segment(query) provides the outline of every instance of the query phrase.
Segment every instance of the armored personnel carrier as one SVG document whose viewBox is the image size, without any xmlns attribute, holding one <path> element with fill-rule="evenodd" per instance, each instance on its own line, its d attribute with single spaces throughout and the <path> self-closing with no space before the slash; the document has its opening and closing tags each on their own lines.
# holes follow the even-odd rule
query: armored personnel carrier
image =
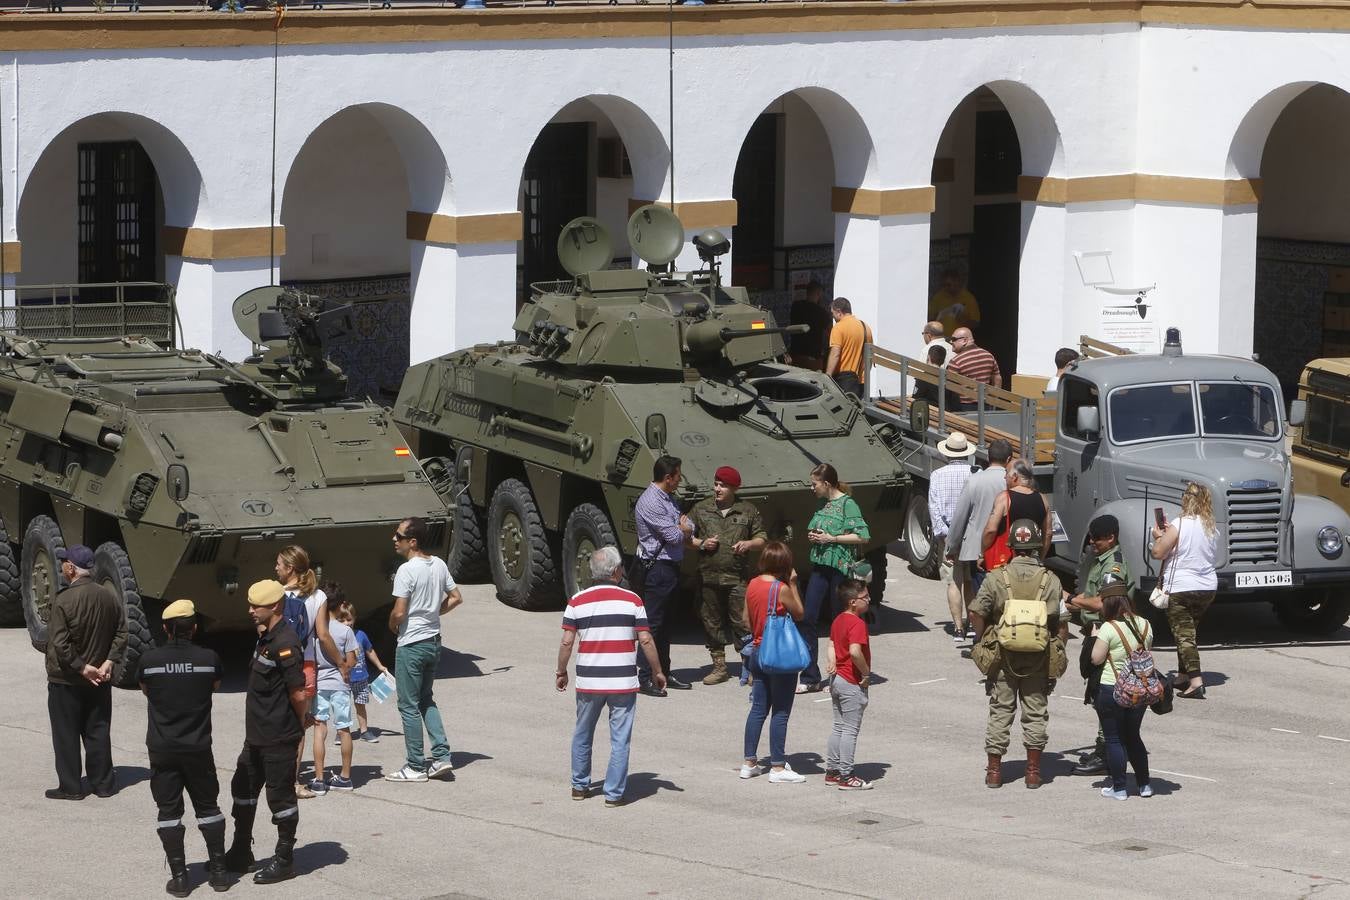
<svg viewBox="0 0 1350 900">
<path fill-rule="evenodd" d="M 445 507 L 383 407 L 347 397 L 345 379 L 324 357 L 324 344 L 348 323 L 349 310 L 287 289 L 263 288 L 242 295 L 234 305 L 235 320 L 255 345 L 256 354 L 238 365 L 201 351 L 168 349 L 145 336 L 81 337 L 78 329 L 0 329 L 0 613 L 10 625 L 25 621 L 35 648 L 45 649 L 49 605 L 62 584 L 54 553 L 69 543 L 95 547 L 94 578 L 116 591 L 126 608 L 129 652 L 116 676 L 123 685 L 134 676 L 136 659 L 151 644 L 160 601 L 189 596 L 214 630 L 249 628 L 245 592 L 249 582 L 272 576 L 276 553 L 290 542 L 304 545 L 324 576 L 339 579 L 352 597 L 389 599 L 394 564 L 390 535 L 398 520 L 411 515 L 429 517 L 444 534 Z"/>
<path fill-rule="evenodd" d="M 450 562 L 457 580 L 493 580 L 502 601 L 523 608 L 544 608 L 589 584 L 588 555 L 597 547 L 615 542 L 626 555 L 636 551 L 635 501 L 649 483 L 654 459 L 666 453 L 682 458 L 684 479 L 677 500 L 684 508 L 711 494 L 716 467 L 734 464 L 744 478 L 740 496 L 759 506 L 771 536 L 789 540 L 801 565 L 806 564 L 806 525 L 816 505 L 807 474 L 820 461 L 835 465 L 869 520 L 875 589 L 884 585 L 885 544 L 899 533 L 908 475 L 882 437 L 865 420 L 859 403 L 822 374 L 776 362 L 786 352 L 782 335 L 807 326 L 778 327 L 769 313 L 750 304 L 745 289 L 721 284 L 718 259 L 731 245 L 719 232 L 704 232 L 694 242 L 705 267 L 679 274 L 670 267 L 683 245 L 683 227 L 668 209 L 649 205 L 636 211 L 627 225 L 630 244 L 648 268 L 611 270 L 610 240 L 599 222 L 585 217 L 567 224 L 559 240 L 559 258 L 573 279 L 537 284 L 514 322 L 516 341 L 474 346 L 408 369 L 393 414 L 429 472 L 454 498 Z"/>
</svg>

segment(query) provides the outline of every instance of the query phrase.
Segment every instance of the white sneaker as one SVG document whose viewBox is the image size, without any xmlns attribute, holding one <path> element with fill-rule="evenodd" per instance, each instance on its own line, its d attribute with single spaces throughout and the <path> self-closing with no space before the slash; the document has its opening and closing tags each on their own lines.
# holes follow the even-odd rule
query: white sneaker
<svg viewBox="0 0 1350 900">
<path fill-rule="evenodd" d="M 1150 784 L 1145 784 L 1139 788 L 1138 794 L 1142 798 L 1148 798 L 1154 796 L 1154 791 Z"/>
<path fill-rule="evenodd" d="M 758 765 L 742 764 L 739 776 L 742 779 L 749 779 L 763 774 L 768 770 L 768 766 Z"/>
<path fill-rule="evenodd" d="M 404 767 L 395 772 L 385 775 L 385 780 L 393 782 L 418 783 L 428 781 L 427 773 L 405 765 Z"/>
<path fill-rule="evenodd" d="M 1129 797 L 1125 790 L 1116 791 L 1112 787 L 1108 786 L 1101 789 L 1101 794 L 1104 798 L 1118 800 L 1125 800 Z"/>
<path fill-rule="evenodd" d="M 426 773 L 427 778 L 447 780 L 453 779 L 453 767 L 450 759 L 447 757 L 446 759 L 433 761 L 429 767 Z"/>
<path fill-rule="evenodd" d="M 769 779 L 770 783 L 802 783 L 806 781 L 806 777 L 793 771 L 788 764 L 785 764 L 782 770 L 774 770 L 770 772 Z"/>
</svg>

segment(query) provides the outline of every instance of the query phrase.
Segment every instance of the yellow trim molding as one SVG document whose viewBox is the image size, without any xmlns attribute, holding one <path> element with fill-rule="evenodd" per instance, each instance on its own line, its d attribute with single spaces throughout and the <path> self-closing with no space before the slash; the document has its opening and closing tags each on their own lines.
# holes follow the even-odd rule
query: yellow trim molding
<svg viewBox="0 0 1350 900">
<path fill-rule="evenodd" d="M 738 222 L 738 208 L 735 199 L 711 200 L 676 202 L 673 210 L 686 230 L 734 227 Z M 670 202 L 629 198 L 628 205 L 629 216 L 644 205 L 656 205 L 670 208 Z"/>
<path fill-rule="evenodd" d="M 285 226 L 275 226 L 275 248 L 270 240 L 268 227 L 212 229 L 194 227 L 164 226 L 161 233 L 164 252 L 169 255 L 208 260 L 266 257 L 274 252 L 278 257 L 286 253 Z"/>
<path fill-rule="evenodd" d="M 935 209 L 936 188 L 931 185 L 921 187 L 880 190 L 862 188 L 832 187 L 831 206 L 833 212 L 872 217 L 932 213 Z"/>
<path fill-rule="evenodd" d="M 1260 179 L 1214 179 L 1134 173 L 1070 178 L 1019 176 L 1018 199 L 1050 205 L 1109 201 L 1170 202 L 1221 207 L 1255 205 L 1260 202 L 1262 187 Z"/>
<path fill-rule="evenodd" d="M 409 210 L 406 217 L 406 236 L 410 240 L 449 245 L 492 243 L 519 241 L 523 235 L 523 216 L 518 212 L 455 216 L 414 211 Z"/>
<path fill-rule="evenodd" d="M 4 273 L 8 274 L 21 272 L 22 257 L 21 242 L 3 242 L 4 264 Z"/>
</svg>

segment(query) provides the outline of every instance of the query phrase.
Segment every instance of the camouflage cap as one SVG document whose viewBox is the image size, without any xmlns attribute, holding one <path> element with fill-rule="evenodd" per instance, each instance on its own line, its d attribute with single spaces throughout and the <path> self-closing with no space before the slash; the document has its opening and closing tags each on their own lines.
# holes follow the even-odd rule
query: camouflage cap
<svg viewBox="0 0 1350 900">
<path fill-rule="evenodd" d="M 1104 598 L 1114 596 L 1129 597 L 1129 588 L 1126 583 L 1117 579 L 1113 579 L 1103 584 L 1099 593 L 1099 597 Z"/>
<path fill-rule="evenodd" d="M 1034 520 L 1022 518 L 1013 522 L 1009 528 L 1007 542 L 1008 546 L 1015 550 L 1040 550 L 1043 544 L 1043 530 Z"/>
</svg>

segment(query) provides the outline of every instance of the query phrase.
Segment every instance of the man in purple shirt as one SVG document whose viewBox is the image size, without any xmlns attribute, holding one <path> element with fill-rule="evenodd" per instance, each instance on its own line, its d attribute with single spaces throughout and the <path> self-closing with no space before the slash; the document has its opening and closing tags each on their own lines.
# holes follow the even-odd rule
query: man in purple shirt
<svg viewBox="0 0 1350 900">
<path fill-rule="evenodd" d="M 661 668 L 667 675 L 667 687 L 682 690 L 690 689 L 691 685 L 675 677 L 670 667 L 670 639 L 665 621 L 667 608 L 678 588 L 680 564 L 683 558 L 685 544 L 693 530 L 692 524 L 680 511 L 674 497 L 681 480 L 681 459 L 666 454 L 654 462 L 652 482 L 639 498 L 635 506 L 638 541 L 638 554 L 630 581 L 635 591 L 642 597 L 652 637 L 656 647 Z M 668 693 L 653 682 L 645 656 L 638 658 L 640 690 L 649 696 L 665 697 Z"/>
</svg>

